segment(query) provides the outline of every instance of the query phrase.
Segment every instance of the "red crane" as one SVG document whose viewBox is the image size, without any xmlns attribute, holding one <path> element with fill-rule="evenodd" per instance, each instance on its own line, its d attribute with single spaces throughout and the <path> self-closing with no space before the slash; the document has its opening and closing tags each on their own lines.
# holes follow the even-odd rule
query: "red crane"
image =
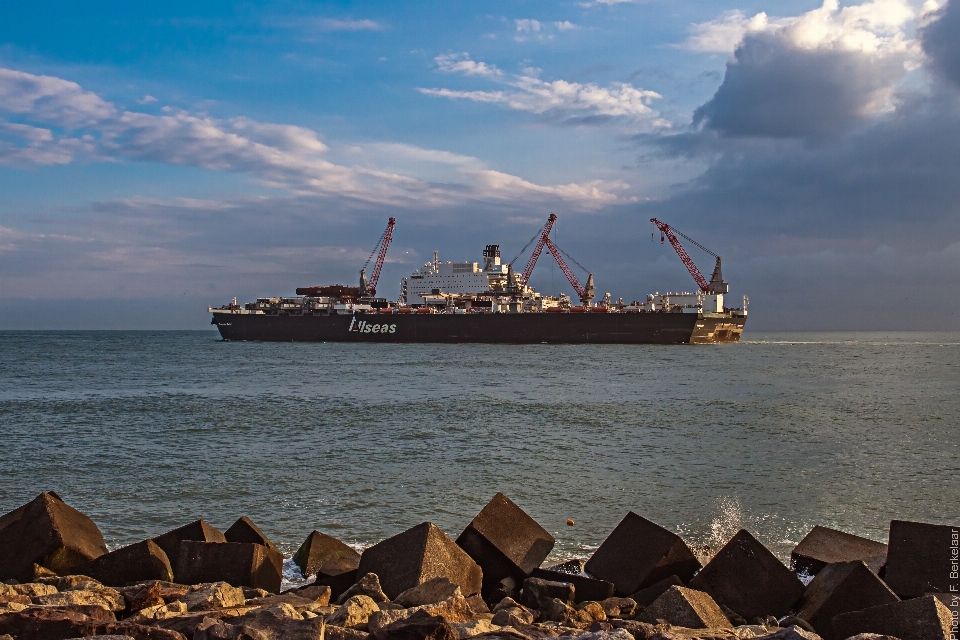
<svg viewBox="0 0 960 640">
<path fill-rule="evenodd" d="M 721 257 L 686 235 L 667 224 L 655 218 L 651 218 L 651 222 L 661 231 L 661 244 L 665 235 L 702 292 L 707 293 L 726 293 L 728 289 L 727 283 L 723 282 L 721 268 Z M 682 237 L 716 259 L 715 268 L 709 284 L 682 245 L 677 237 L 678 235 Z"/>
<path fill-rule="evenodd" d="M 551 241 L 545 232 L 541 237 L 540 245 L 546 245 L 550 254 L 554 257 L 561 269 L 576 292 L 583 305 L 589 305 L 595 294 L 595 290 L 593 282 L 593 275 L 588 273 L 588 278 L 585 286 L 581 284 L 576 276 L 561 255 L 561 250 Z"/>
<path fill-rule="evenodd" d="M 361 292 L 372 297 L 376 292 L 376 288 L 387 252 L 389 246 L 392 240 L 392 235 L 395 225 L 395 217 L 390 217 L 386 228 L 361 270 L 360 286 Z M 366 275 L 366 269 L 376 252 L 377 256 L 372 275 L 368 283 Z"/>
<path fill-rule="evenodd" d="M 528 243 L 514 259 L 510 264 L 512 265 L 535 239 L 537 239 L 537 243 L 522 273 L 519 277 L 521 285 L 526 285 L 542 252 L 544 245 L 543 237 L 549 235 L 557 218 L 555 214 L 551 213 L 546 223 Z"/>
</svg>

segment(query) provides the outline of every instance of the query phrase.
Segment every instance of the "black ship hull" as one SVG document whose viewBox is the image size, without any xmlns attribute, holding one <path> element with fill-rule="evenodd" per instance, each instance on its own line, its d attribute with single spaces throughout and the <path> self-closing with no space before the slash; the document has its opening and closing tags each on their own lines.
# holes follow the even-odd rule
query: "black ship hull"
<svg viewBox="0 0 960 640">
<path fill-rule="evenodd" d="M 330 314 L 275 315 L 224 311 L 215 313 L 213 320 L 224 340 L 241 341 L 435 343 L 580 344 L 689 344 L 739 341 L 746 317 L 725 315 L 702 315 L 695 313 L 532 313 L 403 314 L 389 313 Z"/>
</svg>

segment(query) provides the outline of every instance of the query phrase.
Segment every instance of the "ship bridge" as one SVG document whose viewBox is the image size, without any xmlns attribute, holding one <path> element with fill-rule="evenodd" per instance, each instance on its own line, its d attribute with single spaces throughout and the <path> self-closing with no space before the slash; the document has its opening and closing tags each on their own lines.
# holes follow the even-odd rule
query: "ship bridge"
<svg viewBox="0 0 960 640">
<path fill-rule="evenodd" d="M 434 261 L 426 263 L 407 277 L 402 279 L 400 302 L 405 305 L 422 304 L 424 295 L 436 294 L 440 292 L 456 294 L 481 294 L 505 286 L 509 267 L 501 263 L 499 245 L 486 245 L 483 256 L 483 267 L 477 262 L 440 262 L 438 252 L 434 252 Z"/>
</svg>

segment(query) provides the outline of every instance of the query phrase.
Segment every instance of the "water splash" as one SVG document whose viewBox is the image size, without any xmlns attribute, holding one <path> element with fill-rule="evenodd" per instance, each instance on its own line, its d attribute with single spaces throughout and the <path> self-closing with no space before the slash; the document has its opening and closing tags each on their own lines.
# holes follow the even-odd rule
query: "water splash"
<svg viewBox="0 0 960 640">
<path fill-rule="evenodd" d="M 312 576 L 308 578 L 304 578 L 298 565 L 295 564 L 292 558 L 285 558 L 282 567 L 282 572 L 281 591 L 296 587 L 303 586 L 311 583 L 315 581 L 316 577 Z"/>
<path fill-rule="evenodd" d="M 744 509 L 738 497 L 725 496 L 718 499 L 714 511 L 714 515 L 707 530 L 681 531 L 680 535 L 688 540 L 688 544 L 701 563 L 705 564 L 741 529 L 747 527 Z"/>
</svg>

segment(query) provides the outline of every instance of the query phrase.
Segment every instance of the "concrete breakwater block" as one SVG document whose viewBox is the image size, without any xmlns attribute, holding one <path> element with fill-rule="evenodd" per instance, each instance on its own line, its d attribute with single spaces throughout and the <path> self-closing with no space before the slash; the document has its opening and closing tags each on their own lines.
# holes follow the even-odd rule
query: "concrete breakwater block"
<svg viewBox="0 0 960 640">
<path fill-rule="evenodd" d="M 14 579 L 25 581 L 35 576 L 34 564 L 60 574 L 66 574 L 76 567 L 108 552 L 102 534 L 95 523 L 86 515 L 66 504 L 54 492 L 44 492 L 28 503 L 0 517 L 0 580 Z"/>
<path fill-rule="evenodd" d="M 740 530 L 688 584 L 691 588 L 707 592 L 721 605 L 727 607 L 746 619 L 770 615 L 778 617 L 785 615 L 804 593 L 804 584 L 767 549 L 745 530 Z"/>
<path fill-rule="evenodd" d="M 279 553 L 279 549 L 269 539 L 253 521 L 246 516 L 242 516 L 224 533 L 224 537 L 227 542 L 261 544 Z"/>
<path fill-rule="evenodd" d="M 166 554 L 171 564 L 176 580 L 178 571 L 177 562 L 179 555 L 179 546 L 182 541 L 217 542 L 226 542 L 226 538 L 221 531 L 201 519 L 171 530 L 152 539 Z"/>
<path fill-rule="evenodd" d="M 147 540 L 112 551 L 76 568 L 76 573 L 88 576 L 108 586 L 118 587 L 150 580 L 173 582 L 173 571 L 167 555 L 160 546 L 151 540 Z"/>
<path fill-rule="evenodd" d="M 902 598 L 912 598 L 935 592 L 946 593 L 950 591 L 950 587 L 957 588 L 957 581 L 951 579 L 951 549 L 957 550 L 960 527 L 893 520 L 889 529 L 889 548 L 884 579 L 891 589 Z"/>
<path fill-rule="evenodd" d="M 676 575 L 686 583 L 701 567 L 700 562 L 679 536 L 630 511 L 587 562 L 584 569 L 593 576 L 613 583 L 619 595 L 628 596 L 671 575 Z"/>
<path fill-rule="evenodd" d="M 456 543 L 481 567 L 483 574 L 483 592 L 486 596 L 503 578 L 511 577 L 520 582 L 542 563 L 554 546 L 556 540 L 544 528 L 502 493 L 497 493 L 476 516 L 457 539 Z"/>
<path fill-rule="evenodd" d="M 359 575 L 374 573 L 379 577 L 383 590 L 390 598 L 394 598 L 404 591 L 436 577 L 445 577 L 460 587 L 463 594 L 468 596 L 480 593 L 482 582 L 482 571 L 479 565 L 460 547 L 433 523 L 425 522 L 368 548 L 362 553 L 358 571 Z"/>
<path fill-rule="evenodd" d="M 325 576 L 318 573 L 314 584 L 320 586 L 328 586 L 331 590 L 331 598 L 334 602 L 344 593 L 350 589 L 360 578 L 357 570 L 353 570 L 334 576 Z"/>
<path fill-rule="evenodd" d="M 863 561 L 833 563 L 826 565 L 806 588 L 797 616 L 810 624 L 826 640 L 844 640 L 845 636 L 839 636 L 833 631 L 832 619 L 840 614 L 898 602 L 900 600 L 887 585 L 869 569 Z"/>
<path fill-rule="evenodd" d="M 533 609 L 540 609 L 545 601 L 555 598 L 565 602 L 575 602 L 575 586 L 571 583 L 564 581 L 550 581 L 534 577 L 524 580 L 522 589 L 521 604 Z"/>
<path fill-rule="evenodd" d="M 535 569 L 530 577 L 538 578 L 554 582 L 569 582 L 575 587 L 574 602 L 579 603 L 587 601 L 602 601 L 613 596 L 615 592 L 615 585 L 611 582 L 574 574 L 544 569 Z"/>
<path fill-rule="evenodd" d="M 672 586 L 684 586 L 683 582 L 676 575 L 671 575 L 629 596 L 632 599 L 640 606 L 646 607 L 651 604 Z"/>
<path fill-rule="evenodd" d="M 672 625 L 695 629 L 712 628 L 730 629 L 732 625 L 715 601 L 706 593 L 679 586 L 671 586 L 647 608 L 643 612 L 637 619 L 642 622 L 655 623 L 659 620 L 664 620 Z"/>
<path fill-rule="evenodd" d="M 177 582 L 188 584 L 225 582 L 237 587 L 244 586 L 263 589 L 269 592 L 278 593 L 281 587 L 283 555 L 260 544 L 219 542 L 202 542 L 185 540 L 180 542 L 175 573 Z"/>
<path fill-rule="evenodd" d="M 887 545 L 885 544 L 833 529 L 817 525 L 809 532 L 793 550 L 791 554 L 791 569 L 797 573 L 805 573 L 814 577 L 822 568 L 831 563 L 862 561 L 875 573 L 879 573 L 886 561 Z"/>
<path fill-rule="evenodd" d="M 314 530 L 308 536 L 294 555 L 293 559 L 305 577 L 313 575 L 336 576 L 355 570 L 359 567 L 360 554 L 352 548 L 336 538 Z"/>
<path fill-rule="evenodd" d="M 933 596 L 926 596 L 839 615 L 833 618 L 833 626 L 835 637 L 846 638 L 864 633 L 882 634 L 896 637 L 900 640 L 951 640 L 952 615 L 949 609 Z"/>
</svg>

